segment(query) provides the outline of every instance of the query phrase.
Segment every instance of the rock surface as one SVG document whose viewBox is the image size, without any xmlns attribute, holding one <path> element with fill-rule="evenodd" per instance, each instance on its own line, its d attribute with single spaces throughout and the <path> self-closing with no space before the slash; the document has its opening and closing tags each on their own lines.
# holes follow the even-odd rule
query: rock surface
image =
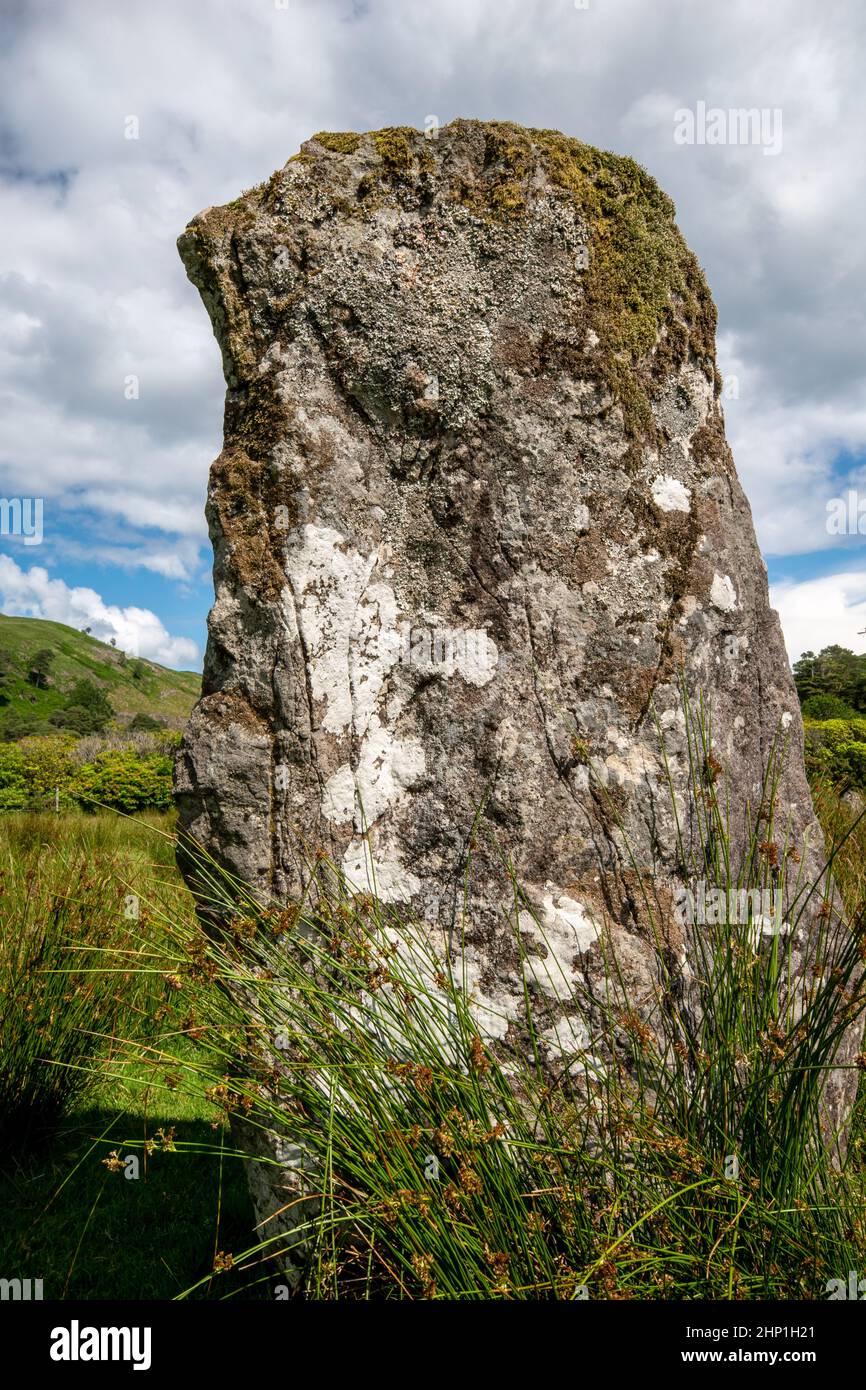
<svg viewBox="0 0 866 1390">
<path fill-rule="evenodd" d="M 637 1012 L 650 1000 L 658 974 L 644 894 L 656 905 L 672 962 L 689 971 L 672 903 L 681 867 L 658 730 L 664 733 L 670 773 L 683 806 L 690 777 L 679 680 L 712 704 L 715 754 L 739 804 L 760 802 L 762 768 L 780 726 L 790 735 L 791 754 L 779 785 L 777 835 L 798 849 L 802 874 L 815 875 L 821 842 L 804 775 L 799 707 L 751 518 L 725 439 L 714 350 L 715 310 L 700 269 L 676 228 L 672 203 L 639 166 L 553 132 L 458 120 L 430 139 L 410 130 L 317 135 L 263 186 L 195 218 L 179 240 L 180 255 L 212 318 L 227 378 L 224 448 L 212 468 L 208 513 L 216 563 L 203 696 L 188 726 L 176 774 L 182 824 L 236 874 L 280 901 L 299 893 L 307 876 L 305 848 L 325 850 L 355 884 L 449 932 L 461 916 L 471 843 L 465 961 L 486 1036 L 505 1038 L 521 1012 L 522 986 L 500 849 L 510 856 L 528 902 L 518 926 L 538 972 L 550 1046 L 561 1046 L 567 1003 L 561 982 L 600 968 L 596 942 L 609 928 Z M 842 1117 L 852 1089 L 839 1072 L 827 1097 L 831 1117 Z"/>
</svg>

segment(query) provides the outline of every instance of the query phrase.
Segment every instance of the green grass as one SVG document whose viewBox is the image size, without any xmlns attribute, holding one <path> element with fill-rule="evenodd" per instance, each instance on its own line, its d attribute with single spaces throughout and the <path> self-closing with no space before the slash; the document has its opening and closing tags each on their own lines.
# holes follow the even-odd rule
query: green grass
<svg viewBox="0 0 866 1390">
<path fill-rule="evenodd" d="M 43 1278 L 46 1298 L 99 1299 L 172 1299 L 198 1284 L 197 1296 L 207 1296 L 215 1250 L 243 1249 L 251 1241 L 252 1211 L 239 1161 L 221 1162 L 207 1150 L 215 1142 L 205 1103 L 168 1105 L 152 1111 L 118 1111 L 113 1096 L 101 1108 L 82 1106 L 60 1130 L 49 1148 L 7 1159 L 0 1175 L 0 1201 L 5 1215 L 0 1240 L 0 1266 L 20 1278 Z M 110 1153 L 141 1153 L 124 1140 L 154 1135 L 161 1127 L 166 1133 L 173 1127 L 192 1150 L 153 1154 L 138 1180 L 127 1180 L 122 1171 L 110 1172 L 101 1160 Z M 214 1279 L 214 1294 L 220 1296 L 245 1288 L 248 1279 L 229 1274 Z"/>
<path fill-rule="evenodd" d="M 5 1142 L 0 1150 L 0 1268 L 17 1277 L 43 1278 L 46 1298 L 170 1299 L 205 1278 L 197 1296 L 207 1296 L 215 1251 L 241 1246 L 250 1240 L 252 1214 L 240 1161 L 219 1155 L 226 1139 L 220 1113 L 193 1081 L 179 1088 L 168 1068 L 156 1069 L 145 1060 L 119 1066 L 119 1055 L 169 1038 L 178 1064 L 192 1078 L 201 1043 L 185 1034 L 187 1001 L 167 980 L 175 963 L 166 957 L 157 912 L 191 925 L 192 904 L 175 869 L 170 817 L 151 814 L 134 821 L 116 815 L 18 815 L 0 817 L 0 921 L 0 1002 Z M 113 1153 L 138 1158 L 140 1177 L 129 1179 L 103 1162 Z M 124 918 L 123 909 L 130 893 L 140 898 L 140 918 Z M 237 1275 L 225 1274 L 215 1280 L 220 1295 L 238 1287 Z M 158 1131 L 173 1133 L 172 1148 L 162 1149 Z M 25 969 L 34 935 L 43 944 Z M 64 998 L 83 982 L 84 1000 Z M 144 1146 L 156 1138 L 157 1149 L 149 1155 Z"/>
<path fill-rule="evenodd" d="M 8 657 L 12 670 L 1 683 L 7 702 L 0 702 L 0 738 L 8 717 L 26 715 L 47 722 L 51 714 L 62 708 L 65 694 L 80 680 L 89 679 L 105 691 L 118 717 L 125 720 L 139 713 L 146 713 L 163 720 L 167 727 L 178 729 L 184 725 L 201 690 L 201 677 L 198 673 L 173 671 L 148 661 L 140 662 L 141 678 L 133 678 L 134 659 L 86 634 L 61 624 L 38 619 L 0 615 L 0 652 Z M 37 652 L 48 647 L 55 653 L 49 689 L 38 689 L 26 679 L 30 662 Z"/>
</svg>

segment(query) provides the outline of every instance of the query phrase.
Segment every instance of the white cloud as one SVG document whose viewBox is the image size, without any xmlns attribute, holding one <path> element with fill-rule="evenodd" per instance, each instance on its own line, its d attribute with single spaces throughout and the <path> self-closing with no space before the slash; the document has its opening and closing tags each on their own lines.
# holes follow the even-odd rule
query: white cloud
<svg viewBox="0 0 866 1390">
<path fill-rule="evenodd" d="M 779 612 L 790 660 L 795 661 L 807 650 L 818 651 L 829 645 L 840 645 L 856 652 L 866 649 L 863 633 L 866 628 L 866 570 L 833 574 L 805 581 L 784 581 L 771 586 L 771 602 Z"/>
<path fill-rule="evenodd" d="M 850 400 L 778 400 L 764 370 L 742 354 L 732 333 L 719 338 L 719 365 L 727 384 L 736 378 L 738 398 L 724 401 L 727 434 L 741 482 L 752 507 L 760 547 L 768 555 L 808 554 L 839 546 L 827 529 L 827 502 L 866 480 L 866 469 L 851 470 L 843 484 L 833 464 L 842 450 L 854 457 L 866 450 L 866 402 L 855 393 Z"/>
<path fill-rule="evenodd" d="M 116 566 L 127 571 L 143 570 L 187 584 L 195 578 L 199 569 L 200 553 L 197 545 L 183 538 L 174 542 L 160 541 L 135 546 L 105 542 L 81 542 L 65 536 L 56 543 L 55 552 L 59 563 L 67 559 L 75 560 L 78 564 L 90 562 Z"/>
<path fill-rule="evenodd" d="M 107 642 L 113 637 L 121 650 L 178 669 L 197 669 L 200 659 L 197 644 L 189 639 L 170 635 L 156 614 L 145 608 L 109 606 L 95 590 L 84 587 L 70 587 L 60 579 L 52 579 L 43 567 L 34 567 L 25 572 L 10 557 L 0 555 L 0 601 L 3 613 L 13 616 L 29 616 L 57 622 L 79 629 L 89 627 L 95 637 Z"/>
</svg>

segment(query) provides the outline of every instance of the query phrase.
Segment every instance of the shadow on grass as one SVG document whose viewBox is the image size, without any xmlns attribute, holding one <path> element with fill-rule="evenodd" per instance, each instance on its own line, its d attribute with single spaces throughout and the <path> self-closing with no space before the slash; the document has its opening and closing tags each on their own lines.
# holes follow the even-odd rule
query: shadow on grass
<svg viewBox="0 0 866 1390">
<path fill-rule="evenodd" d="M 179 1151 L 142 1155 L 142 1119 L 97 1108 L 81 1111 L 41 1148 L 0 1155 L 0 1278 L 42 1279 L 44 1299 L 171 1300 L 211 1273 L 216 1252 L 242 1251 L 254 1244 L 252 1210 L 241 1160 L 220 1155 L 184 1150 L 219 1147 L 219 1133 L 203 1120 L 184 1120 L 178 1127 Z M 225 1270 L 191 1296 L 196 1299 L 270 1299 L 271 1285 L 259 1267 L 251 1271 Z M 135 1180 L 101 1162 L 112 1151 L 137 1155 L 141 1174 Z M 149 1116 L 147 1128 L 151 1138 L 161 1125 L 167 1133 L 176 1121 Z"/>
</svg>

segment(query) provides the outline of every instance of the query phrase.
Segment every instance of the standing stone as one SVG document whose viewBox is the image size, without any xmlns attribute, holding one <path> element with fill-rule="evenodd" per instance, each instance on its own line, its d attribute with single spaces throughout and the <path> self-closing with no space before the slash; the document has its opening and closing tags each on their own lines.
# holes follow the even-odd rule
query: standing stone
<svg viewBox="0 0 866 1390">
<path fill-rule="evenodd" d="M 215 583 L 202 697 L 187 728 L 176 774 L 182 826 L 263 896 L 287 901 L 304 890 L 309 850 L 323 849 L 352 883 L 447 933 L 462 913 L 471 843 L 464 961 L 485 1036 L 508 1040 L 522 1011 L 522 985 L 502 853 L 509 855 L 528 903 L 517 925 L 537 972 L 549 1046 L 561 1047 L 568 1000 L 554 981 L 601 971 L 600 932 L 609 929 L 636 1012 L 648 1012 L 659 975 L 644 893 L 665 931 L 668 962 L 688 976 L 682 930 L 672 909 L 681 865 L 658 731 L 681 806 L 686 805 L 689 771 L 680 683 L 712 705 L 713 753 L 733 791 L 736 839 L 746 799 L 758 805 L 763 764 L 780 727 L 792 745 L 778 793 L 779 836 L 798 849 L 805 878 L 819 871 L 821 840 L 805 780 L 799 707 L 750 513 L 725 439 L 714 350 L 715 310 L 699 266 L 676 227 L 673 204 L 639 165 L 553 132 L 459 119 L 430 138 L 408 129 L 313 136 L 267 183 L 193 219 L 178 247 L 215 327 L 227 383 L 223 450 L 212 467 L 208 505 Z M 826 1094 L 831 1122 L 843 1118 L 854 1086 L 836 1072 Z"/>
</svg>

